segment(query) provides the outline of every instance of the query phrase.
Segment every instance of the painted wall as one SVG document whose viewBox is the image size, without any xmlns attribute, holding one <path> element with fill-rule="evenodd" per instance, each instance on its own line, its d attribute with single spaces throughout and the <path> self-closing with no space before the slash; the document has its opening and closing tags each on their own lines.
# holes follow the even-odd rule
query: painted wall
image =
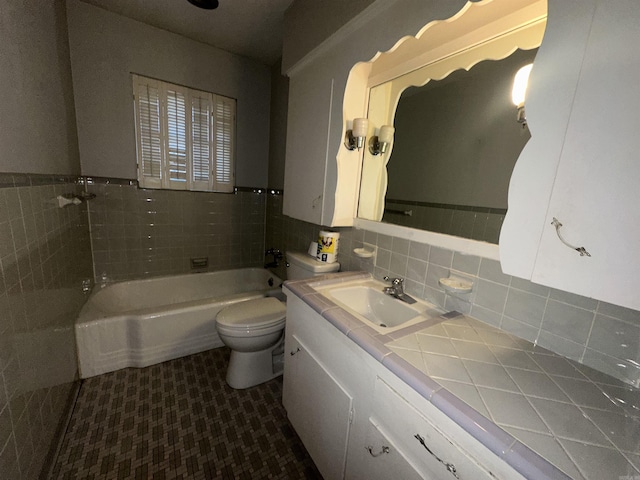
<svg viewBox="0 0 640 480">
<path fill-rule="evenodd" d="M 76 0 L 68 0 L 68 18 L 74 93 L 78 123 L 78 135 L 83 175 L 133 179 L 137 177 L 135 158 L 135 140 L 131 72 L 182 85 L 231 97 L 237 98 L 237 115 L 236 182 L 237 186 L 266 187 L 268 171 L 270 69 L 264 65 L 106 11 Z"/>
<path fill-rule="evenodd" d="M 65 6 L 63 1 L 29 1 L 5 0 L 0 3 L 0 43 L 2 50 L 0 57 L 0 144 L 2 151 L 0 158 L 0 171 L 15 172 L 68 174 L 80 172 L 67 34 Z"/>
<path fill-rule="evenodd" d="M 340 0 L 326 0 L 322 2 L 311 0 L 295 0 L 285 13 L 285 29 L 286 33 L 283 43 L 283 54 L 282 65 L 283 71 L 287 71 L 300 60 L 317 46 L 337 31 L 345 24 L 376 0 L 351 0 L 347 2 Z M 322 21 L 317 20 L 322 17 Z"/>
<path fill-rule="evenodd" d="M 284 184 L 285 159 L 286 143 L 287 115 L 288 102 L 289 84 L 288 77 L 281 75 L 281 62 L 277 62 L 271 69 L 271 97 L 270 120 L 269 157 L 269 163 L 268 186 L 271 189 L 284 189 Z"/>
</svg>

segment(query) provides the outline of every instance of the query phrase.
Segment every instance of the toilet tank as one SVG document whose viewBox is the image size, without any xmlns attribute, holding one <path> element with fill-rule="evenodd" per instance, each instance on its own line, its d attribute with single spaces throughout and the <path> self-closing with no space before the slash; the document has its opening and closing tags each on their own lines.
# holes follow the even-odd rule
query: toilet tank
<svg viewBox="0 0 640 480">
<path fill-rule="evenodd" d="M 338 271 L 340 267 L 339 262 L 329 263 L 319 261 L 306 253 L 298 252 L 286 252 L 286 258 L 289 265 L 287 272 L 287 279 L 294 280 L 309 278 L 315 276 Z"/>
</svg>

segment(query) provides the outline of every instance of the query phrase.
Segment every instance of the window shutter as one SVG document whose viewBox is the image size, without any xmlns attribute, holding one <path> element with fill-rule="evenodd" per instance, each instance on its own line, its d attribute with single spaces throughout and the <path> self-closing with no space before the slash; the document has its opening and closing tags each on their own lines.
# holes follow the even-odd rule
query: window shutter
<svg viewBox="0 0 640 480">
<path fill-rule="evenodd" d="M 134 100 L 139 184 L 143 188 L 159 188 L 227 192 L 233 192 L 234 185 L 235 125 L 236 99 L 221 96 L 139 76 L 133 74 Z"/>
<path fill-rule="evenodd" d="M 177 87 L 168 85 L 166 89 L 166 158 L 166 179 L 168 183 L 165 186 L 176 189 L 187 189 L 187 133 L 186 100 L 185 89 L 181 89 Z"/>
<path fill-rule="evenodd" d="M 162 180 L 162 152 L 160 86 L 160 82 L 140 77 L 134 75 L 134 95 L 136 120 L 136 137 L 138 153 L 138 180 L 142 188 L 160 188 Z"/>
<path fill-rule="evenodd" d="M 214 191 L 227 192 L 233 191 L 234 183 L 234 166 L 235 116 L 235 99 L 215 95 L 214 120 L 215 175 L 213 185 Z"/>
<path fill-rule="evenodd" d="M 212 141 L 212 95 L 207 93 L 191 90 L 191 149 L 192 165 L 191 188 L 194 190 L 212 190 L 212 158 L 213 154 Z"/>
</svg>

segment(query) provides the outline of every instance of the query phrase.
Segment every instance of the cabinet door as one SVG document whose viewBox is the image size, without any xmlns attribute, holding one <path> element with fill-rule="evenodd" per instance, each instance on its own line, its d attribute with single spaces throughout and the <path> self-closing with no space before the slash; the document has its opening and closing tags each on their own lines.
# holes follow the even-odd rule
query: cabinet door
<svg viewBox="0 0 640 480">
<path fill-rule="evenodd" d="M 640 297 L 636 287 L 640 263 L 640 176 L 638 118 L 640 107 L 640 57 L 635 49 L 640 43 L 640 3 L 636 0 L 596 0 L 573 106 L 532 278 L 536 282 L 640 310 Z M 566 241 L 577 247 L 584 247 L 592 257 L 582 256 L 561 243 L 551 222 L 554 216 L 563 224 L 560 230 Z"/>
<path fill-rule="evenodd" d="M 290 78 L 287 126 L 286 157 L 286 164 L 284 184 L 283 213 L 291 217 L 316 224 L 329 224 L 329 222 L 323 223 L 323 210 L 326 192 L 324 188 L 332 188 L 330 195 L 334 194 L 335 184 L 333 187 L 325 185 L 325 179 L 328 156 L 329 125 L 333 100 L 333 80 L 319 76 L 318 69 L 307 68 Z"/>
<path fill-rule="evenodd" d="M 285 395 L 283 401 L 288 417 L 316 465 L 325 480 L 343 479 L 344 475 L 353 399 L 349 394 L 295 335 L 291 335 L 291 341 L 287 343 L 285 381 Z"/>
<path fill-rule="evenodd" d="M 549 14 L 545 35 L 532 71 L 526 109 L 532 136 L 514 168 L 509 189 L 509 209 L 501 232 L 500 245 L 501 264 L 505 273 L 563 290 L 635 309 L 640 309 L 640 297 L 635 286 L 640 260 L 637 250 L 640 243 L 640 163 L 637 159 L 640 143 L 638 128 L 640 59 L 633 46 L 640 44 L 640 3 L 636 0 L 548 0 Z M 563 225 L 559 231 L 566 241 L 576 247 L 584 247 L 592 256 L 582 256 L 561 242 L 551 221 L 555 216 Z"/>
</svg>

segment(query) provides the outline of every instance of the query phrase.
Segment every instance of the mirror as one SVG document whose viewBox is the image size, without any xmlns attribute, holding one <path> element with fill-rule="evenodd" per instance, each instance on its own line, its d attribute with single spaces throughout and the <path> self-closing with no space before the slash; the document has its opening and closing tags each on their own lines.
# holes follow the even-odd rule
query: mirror
<svg viewBox="0 0 640 480">
<path fill-rule="evenodd" d="M 514 76 L 520 67 L 532 63 L 538 50 L 516 51 L 503 60 L 480 62 L 468 71 L 459 69 L 440 81 L 432 81 L 421 87 L 409 87 L 402 93 L 395 112 L 394 124 L 396 131 L 392 153 L 387 164 L 388 184 L 382 222 L 395 224 L 489 242 L 497 244 L 501 225 L 506 213 L 509 179 L 517 158 L 530 137 L 527 126 L 516 121 L 516 109 L 511 100 L 511 90 Z"/>
<path fill-rule="evenodd" d="M 505 12 L 505 8 L 516 8 L 513 2 L 492 2 L 493 12 L 474 3 L 453 22 L 439 23 L 372 62 L 369 84 L 368 117 L 371 125 L 369 135 L 377 135 L 380 126 L 390 124 L 395 127 L 395 139 L 385 154 L 376 156 L 364 151 L 358 217 L 497 244 L 501 225 L 506 211 L 509 180 L 516 161 L 530 136 L 527 128 L 517 121 L 517 110 L 511 100 L 512 79 L 520 67 L 533 62 L 546 27 L 546 3 L 530 1 L 526 10 Z"/>
</svg>

